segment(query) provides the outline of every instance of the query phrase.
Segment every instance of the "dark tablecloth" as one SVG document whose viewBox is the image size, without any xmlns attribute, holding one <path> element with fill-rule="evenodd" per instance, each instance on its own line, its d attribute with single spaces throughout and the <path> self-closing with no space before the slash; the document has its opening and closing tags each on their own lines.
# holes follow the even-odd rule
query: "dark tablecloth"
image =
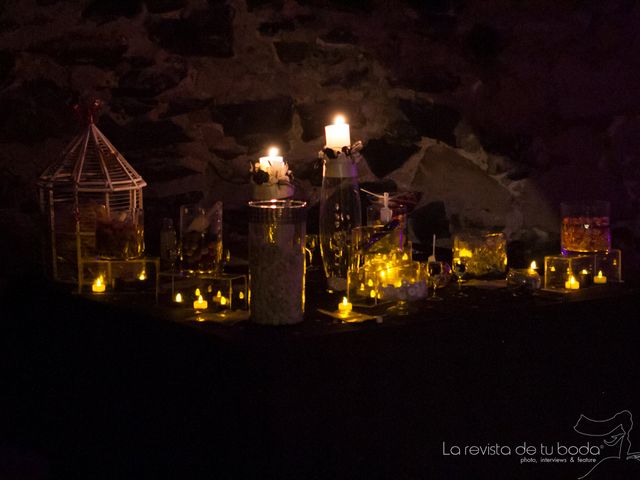
<svg viewBox="0 0 640 480">
<path fill-rule="evenodd" d="M 415 313 L 404 317 L 385 317 L 383 323 L 339 324 L 315 311 L 331 300 L 315 292 L 308 296 L 307 319 L 300 325 L 281 328 L 262 327 L 243 322 L 233 325 L 188 322 L 167 307 L 92 301 L 37 282 L 5 290 L 1 341 L 3 398 L 0 433 L 0 465 L 2 449 L 30 453 L 46 465 L 47 478 L 445 478 L 576 478 L 592 468 L 584 463 L 541 463 L 540 445 L 580 446 L 603 441 L 578 434 L 572 429 L 581 414 L 602 420 L 624 410 L 640 415 L 640 330 L 637 319 L 640 302 L 635 288 L 618 287 L 572 297 L 553 295 L 513 295 L 509 290 L 468 288 L 469 298 L 454 298 L 455 288 L 446 287 L 443 302 L 420 302 Z M 619 461 L 601 465 L 587 478 L 636 478 L 640 464 Z M 517 454 L 525 443 L 538 449 L 535 455 Z M 640 451 L 640 435 L 634 429 L 630 436 L 633 447 Z M 486 449 L 473 456 L 468 449 L 474 445 Z M 458 445 L 466 455 L 452 455 Z M 529 457 L 538 462 L 521 464 Z"/>
</svg>

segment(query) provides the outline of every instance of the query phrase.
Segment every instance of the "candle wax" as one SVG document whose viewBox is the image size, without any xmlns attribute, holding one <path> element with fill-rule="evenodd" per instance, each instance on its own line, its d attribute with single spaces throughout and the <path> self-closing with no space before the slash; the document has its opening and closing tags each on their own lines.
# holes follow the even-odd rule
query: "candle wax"
<svg viewBox="0 0 640 480">
<path fill-rule="evenodd" d="M 344 118 L 338 115 L 334 120 L 334 124 L 325 126 L 326 147 L 336 150 L 341 150 L 343 146 L 351 147 L 350 134 L 350 129 L 349 124 L 345 123 Z"/>
</svg>

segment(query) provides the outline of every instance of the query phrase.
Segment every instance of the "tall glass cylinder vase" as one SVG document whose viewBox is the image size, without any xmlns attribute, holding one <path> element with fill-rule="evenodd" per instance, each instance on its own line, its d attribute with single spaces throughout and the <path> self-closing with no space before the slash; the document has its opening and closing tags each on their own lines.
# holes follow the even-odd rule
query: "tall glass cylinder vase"
<svg viewBox="0 0 640 480">
<path fill-rule="evenodd" d="M 304 295 L 305 263 L 306 210 L 306 202 L 289 200 L 249 201 L 249 256 L 250 302 L 251 318 L 255 323 L 273 325 L 293 324 L 303 321 L 305 299 Z"/>
<path fill-rule="evenodd" d="M 336 158 L 324 158 L 324 168 L 320 202 L 319 223 L 319 233 L 321 253 L 329 292 L 345 291 L 347 287 L 347 281 L 349 261 L 348 256 L 351 234 L 351 230 L 362 225 L 361 216 L 361 207 L 357 168 L 355 163 L 351 157 L 342 153 Z"/>
</svg>

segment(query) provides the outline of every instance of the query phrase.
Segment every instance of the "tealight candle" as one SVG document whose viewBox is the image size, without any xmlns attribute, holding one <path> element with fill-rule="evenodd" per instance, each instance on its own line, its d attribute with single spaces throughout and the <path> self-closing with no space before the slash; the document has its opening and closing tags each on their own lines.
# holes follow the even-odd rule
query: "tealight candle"
<svg viewBox="0 0 640 480">
<path fill-rule="evenodd" d="M 528 273 L 531 274 L 537 273 L 537 265 L 535 260 L 533 261 L 532 261 L 529 268 Z"/>
<path fill-rule="evenodd" d="M 576 290 L 580 288 L 580 284 L 572 274 L 569 279 L 565 283 L 565 289 L 570 290 Z"/>
<path fill-rule="evenodd" d="M 100 276 L 93 282 L 92 287 L 92 292 L 95 293 L 104 293 L 106 288 L 104 281 L 102 276 Z"/>
<path fill-rule="evenodd" d="M 223 296 L 221 296 L 219 300 L 219 302 L 221 306 L 226 306 L 228 302 L 227 298 Z"/>
<path fill-rule="evenodd" d="M 334 124 L 325 126 L 326 147 L 336 150 L 341 150 L 343 146 L 351 147 L 350 134 L 350 129 L 349 124 L 346 123 L 345 118 L 341 115 L 337 115 L 334 119 Z"/>
<path fill-rule="evenodd" d="M 343 297 L 342 301 L 338 306 L 339 313 L 344 316 L 348 316 L 349 314 L 352 310 L 352 303 L 348 302 L 348 301 L 347 297 Z"/>
<path fill-rule="evenodd" d="M 602 274 L 604 273 L 600 270 L 597 275 L 598 276 L 595 276 L 593 280 L 595 284 L 606 284 L 607 282 L 607 277 Z"/>
<path fill-rule="evenodd" d="M 268 150 L 268 156 L 260 157 L 259 160 L 260 169 L 268 173 L 270 173 L 271 166 L 280 166 L 284 164 L 283 157 L 279 155 L 279 150 L 275 147 L 270 147 Z"/>
<path fill-rule="evenodd" d="M 181 293 L 179 292 L 175 294 L 174 301 L 177 303 L 181 303 L 183 302 L 183 298 Z"/>
<path fill-rule="evenodd" d="M 208 305 L 207 301 L 203 299 L 202 295 L 199 295 L 197 300 L 194 301 L 193 304 L 194 309 L 198 310 L 202 310 L 207 309 Z"/>
</svg>

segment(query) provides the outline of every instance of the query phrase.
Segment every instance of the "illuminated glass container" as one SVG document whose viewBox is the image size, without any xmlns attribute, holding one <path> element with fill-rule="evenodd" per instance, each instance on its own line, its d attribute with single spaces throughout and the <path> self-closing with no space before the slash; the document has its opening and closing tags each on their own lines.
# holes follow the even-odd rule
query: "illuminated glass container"
<svg viewBox="0 0 640 480">
<path fill-rule="evenodd" d="M 599 252 L 595 254 L 595 274 L 598 275 L 600 271 L 605 278 L 610 282 L 622 282 L 621 265 L 621 251 L 618 249 L 611 249 L 605 252 Z"/>
<path fill-rule="evenodd" d="M 455 233 L 453 237 L 453 258 L 465 258 L 466 262 L 467 274 L 472 277 L 501 276 L 505 274 L 507 262 L 506 247 L 506 238 L 502 232 L 495 233 L 477 230 L 466 230 Z"/>
<path fill-rule="evenodd" d="M 584 255 L 575 255 L 567 256 L 561 255 L 545 256 L 544 261 L 544 289 L 565 289 L 566 283 L 573 276 L 581 289 L 593 285 L 593 280 L 595 265 L 595 258 L 593 254 L 586 254 Z"/>
</svg>

